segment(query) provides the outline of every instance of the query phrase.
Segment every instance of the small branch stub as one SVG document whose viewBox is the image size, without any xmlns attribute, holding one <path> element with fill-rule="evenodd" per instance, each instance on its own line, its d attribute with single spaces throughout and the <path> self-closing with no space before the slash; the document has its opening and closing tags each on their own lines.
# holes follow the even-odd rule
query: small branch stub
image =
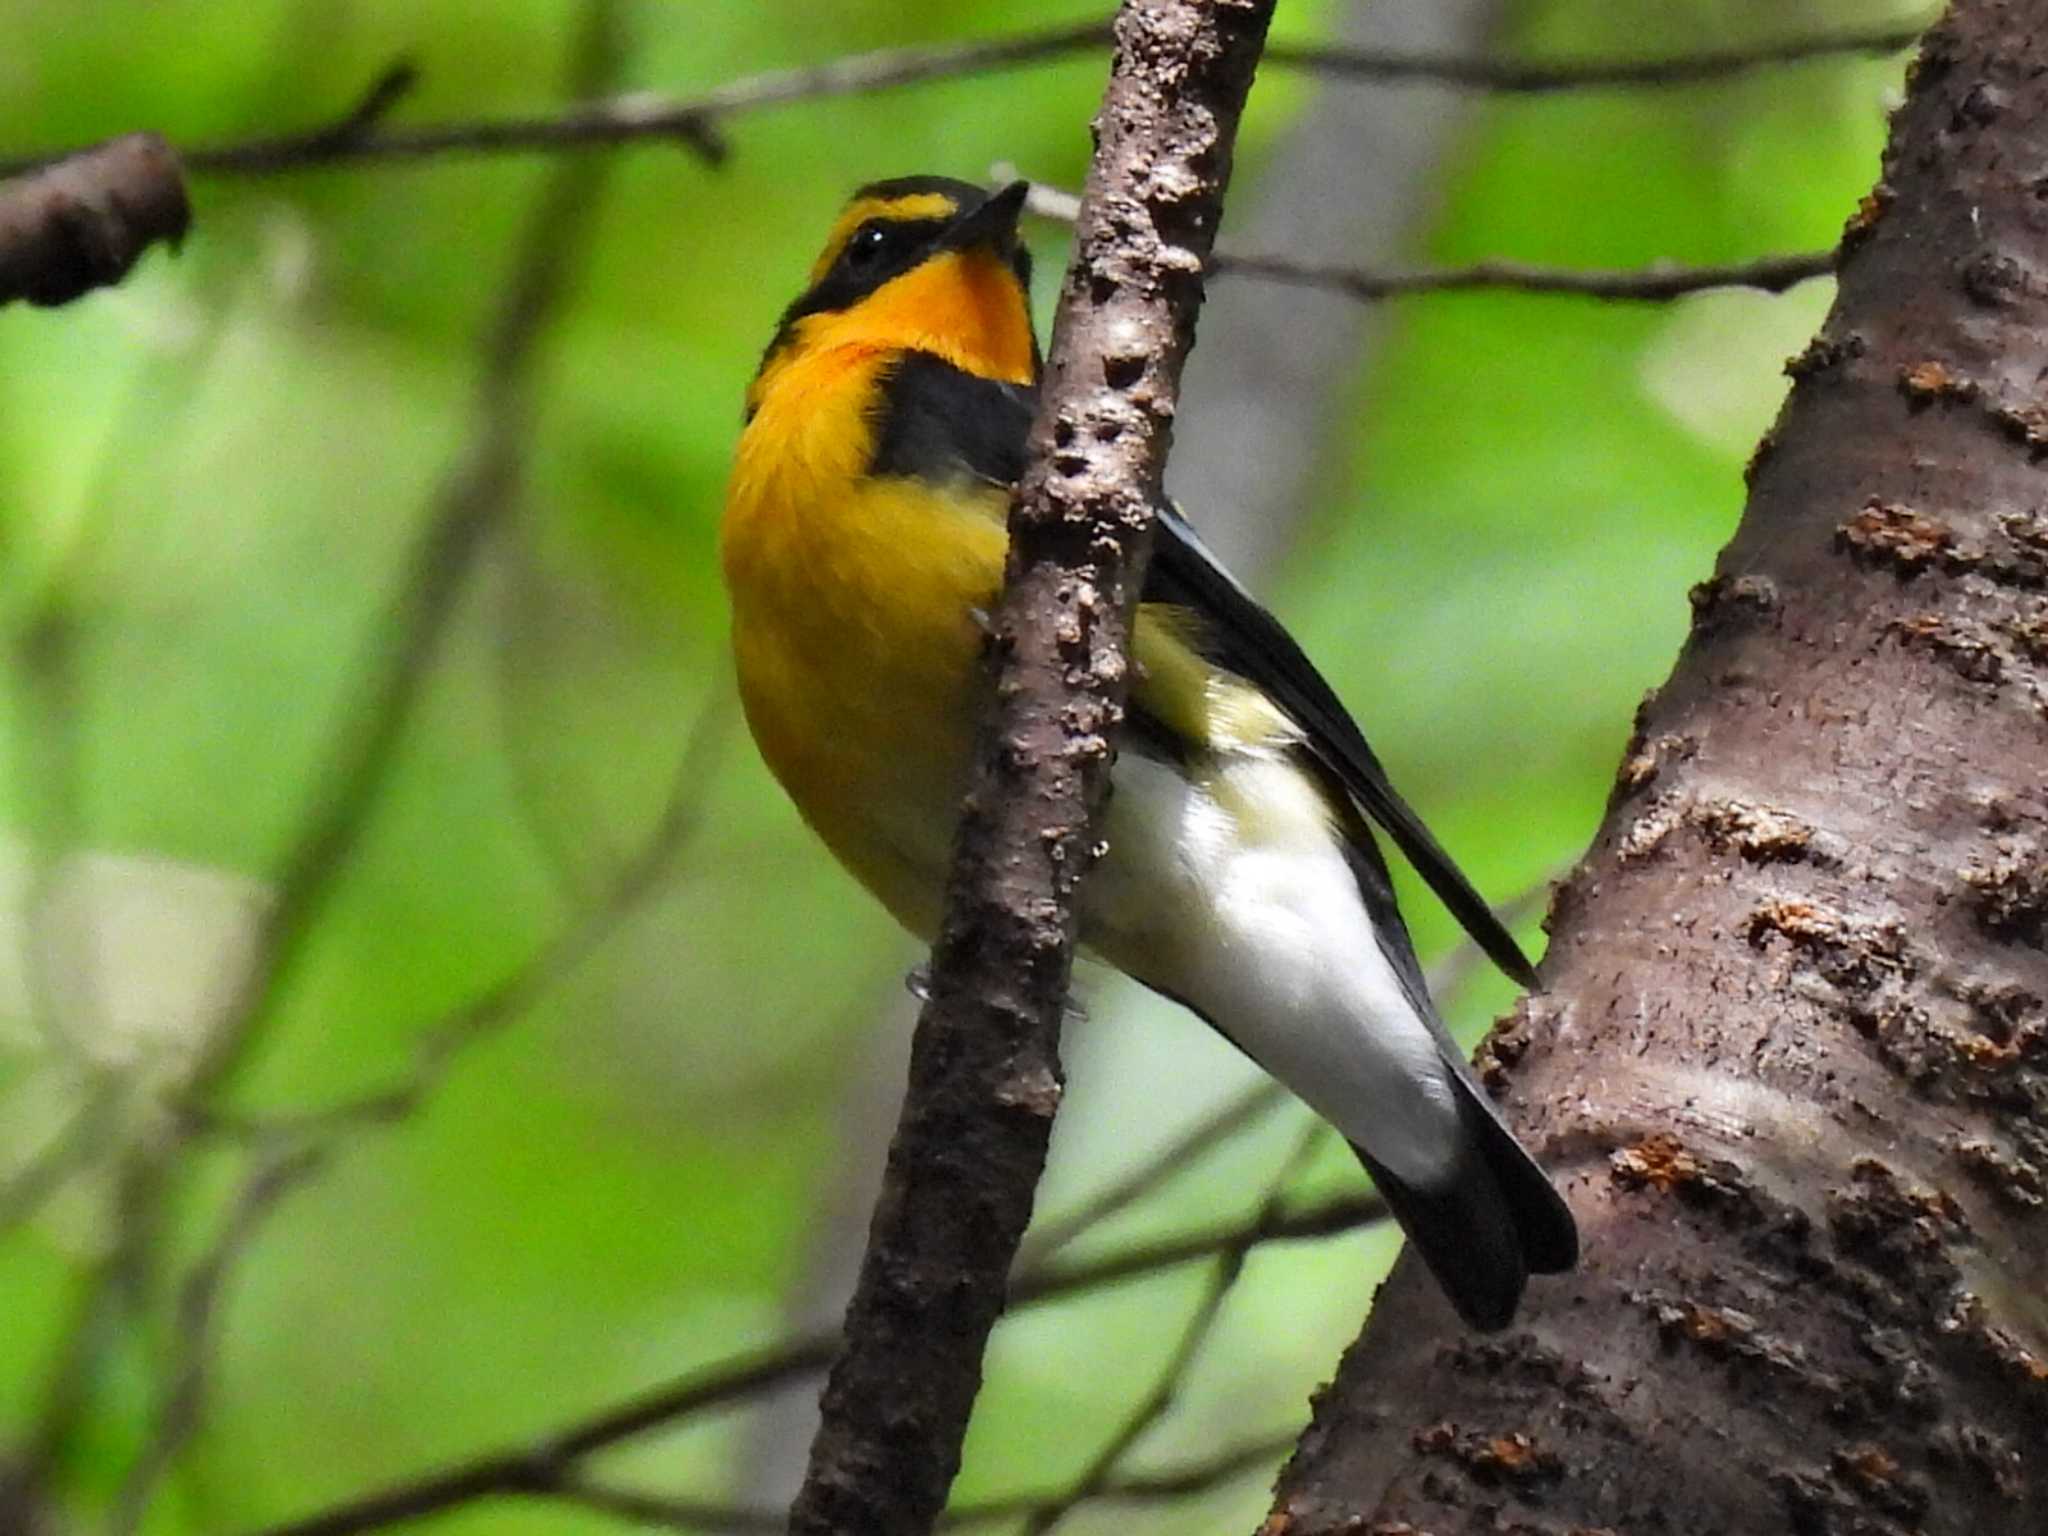
<svg viewBox="0 0 2048 1536">
<path fill-rule="evenodd" d="M 189 226 L 190 212 L 179 158 L 159 136 L 141 132 L 114 139 L 0 186 L 0 306 L 20 299 L 41 307 L 65 304 L 94 289 L 121 281 L 151 244 L 180 241 Z"/>
</svg>

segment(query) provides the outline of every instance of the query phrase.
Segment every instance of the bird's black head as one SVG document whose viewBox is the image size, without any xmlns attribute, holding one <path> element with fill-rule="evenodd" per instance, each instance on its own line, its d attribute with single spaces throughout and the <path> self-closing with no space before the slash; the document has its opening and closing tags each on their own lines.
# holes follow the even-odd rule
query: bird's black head
<svg viewBox="0 0 2048 1536">
<path fill-rule="evenodd" d="M 949 251 L 983 250 L 994 254 L 1009 266 L 1020 286 L 1029 291 L 1030 257 L 1015 229 L 1029 187 L 1019 181 L 993 193 L 968 182 L 937 176 L 911 176 L 872 182 L 857 189 L 836 220 L 812 268 L 808 288 L 785 316 L 785 321 L 807 314 L 847 309 L 924 262 Z"/>
</svg>

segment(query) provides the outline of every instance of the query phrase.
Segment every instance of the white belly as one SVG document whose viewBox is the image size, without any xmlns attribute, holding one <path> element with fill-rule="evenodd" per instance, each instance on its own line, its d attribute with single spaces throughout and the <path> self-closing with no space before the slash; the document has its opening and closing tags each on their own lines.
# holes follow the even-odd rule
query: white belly
<svg viewBox="0 0 2048 1536">
<path fill-rule="evenodd" d="M 1082 888 L 1082 933 L 1085 944 L 1115 966 L 1191 1005 L 1344 1134 L 1408 1183 L 1429 1187 L 1450 1174 L 1462 1137 L 1455 1094 L 1433 1033 L 1409 1000 L 1374 936 L 1373 926 L 1315 784 L 1279 754 L 1247 753 L 1231 756 L 1201 782 L 1191 782 L 1169 765 L 1127 753 L 1118 763 L 1104 831 L 1110 850 Z"/>
</svg>

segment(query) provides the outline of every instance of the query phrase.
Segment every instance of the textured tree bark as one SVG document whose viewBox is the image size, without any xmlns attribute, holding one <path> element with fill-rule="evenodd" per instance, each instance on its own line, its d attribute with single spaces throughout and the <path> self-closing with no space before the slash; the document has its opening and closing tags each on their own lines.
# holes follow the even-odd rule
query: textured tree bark
<svg viewBox="0 0 2048 1536">
<path fill-rule="evenodd" d="M 991 628 L 996 695 L 960 828 L 926 1005 L 915 1033 L 907 1092 L 846 1328 L 846 1349 L 828 1379 L 806 1478 L 790 1513 L 794 1536 L 909 1535 L 930 1530 L 951 1485 L 1010 1263 L 1026 1226 L 1061 1090 L 1057 1039 L 1071 971 L 1074 888 L 1096 855 L 1089 823 L 1103 796 L 1126 691 L 1126 629 L 1142 578 L 1178 394 L 1229 171 L 1236 126 L 1271 16 L 1272 0 L 1125 0 L 1115 23 L 1115 55 L 1031 440 L 1029 462 L 1013 508 L 1006 590 Z"/>
<path fill-rule="evenodd" d="M 1850 223 L 1838 300 L 1821 336 L 1792 365 L 1794 393 L 1752 467 L 1750 504 L 1713 578 L 1695 591 L 1695 628 L 1668 684 L 1645 701 L 1598 841 L 1554 903 L 1543 994 L 1526 999 L 1491 1041 L 1484 1065 L 1566 1186 L 1586 1240 L 1579 1273 L 1534 1287 L 1522 1329 L 1496 1342 L 1462 1337 L 1416 1265 L 1397 1270 L 1282 1478 L 1267 1536 L 1448 1536 L 1471 1531 L 1976 1536 L 2048 1529 L 2048 604 L 2048 2 L 1965 0 L 1927 37 L 1876 188 Z"/>
</svg>

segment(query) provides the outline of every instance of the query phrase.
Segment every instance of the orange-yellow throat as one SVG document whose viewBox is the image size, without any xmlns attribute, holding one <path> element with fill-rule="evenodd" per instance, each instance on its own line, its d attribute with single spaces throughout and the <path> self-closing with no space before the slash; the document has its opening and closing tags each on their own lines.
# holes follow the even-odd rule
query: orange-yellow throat
<svg viewBox="0 0 2048 1536">
<path fill-rule="evenodd" d="M 971 752 L 975 676 L 981 640 L 973 615 L 991 609 L 1002 582 L 1007 489 L 961 480 L 948 484 L 869 473 L 885 374 L 907 350 L 931 353 L 981 376 L 1028 384 L 1033 365 L 1029 319 L 1016 280 L 991 256 L 965 251 L 920 265 L 846 312 L 804 316 L 771 352 L 749 396 L 751 417 L 738 446 L 721 538 L 740 690 L 750 727 L 770 768 L 832 852 L 912 930 L 929 935 L 936 923 L 938 883 Z"/>
</svg>

